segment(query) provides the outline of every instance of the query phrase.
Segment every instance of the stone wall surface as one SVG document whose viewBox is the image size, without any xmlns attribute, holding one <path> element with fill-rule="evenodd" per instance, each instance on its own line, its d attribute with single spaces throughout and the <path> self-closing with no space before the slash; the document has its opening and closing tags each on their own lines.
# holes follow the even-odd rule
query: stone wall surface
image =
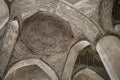
<svg viewBox="0 0 120 80">
<path fill-rule="evenodd" d="M 0 12 L 2 12 L 0 15 L 0 76 L 1 80 L 16 80 L 18 76 L 20 78 L 17 80 L 21 80 L 20 76 L 23 76 L 23 80 L 30 80 L 29 78 L 34 77 L 30 79 L 33 80 L 35 76 L 39 75 L 31 76 L 34 74 L 30 71 L 25 71 L 30 68 L 23 68 L 36 65 L 41 67 L 41 75 L 43 75 L 42 80 L 49 80 L 53 79 L 66 80 L 80 80 L 76 78 L 75 79 L 75 75 L 82 80 L 89 80 L 93 78 L 100 78 L 97 80 L 110 80 L 109 77 L 111 78 L 112 74 L 108 75 L 109 70 L 104 61 L 105 60 L 101 60 L 101 53 L 97 52 L 96 47 L 100 39 L 104 36 L 112 34 L 117 34 L 113 36 L 119 36 L 119 23 L 114 27 L 113 23 L 117 23 L 118 20 L 113 19 L 112 13 L 113 9 L 114 0 L 5 0 L 0 0 Z M 84 72 L 83 68 L 89 68 L 93 70 L 92 72 L 97 76 L 89 75 L 86 71 Z M 82 69 L 84 74 L 81 73 L 77 75 Z M 34 71 L 39 68 L 32 68 L 34 73 Z M 86 49 L 89 45 L 92 48 Z M 112 62 L 115 58 L 110 58 Z M 25 73 L 26 76 L 21 75 L 20 74 Z M 49 77 L 44 79 L 44 75 Z M 24 61 L 22 65 L 18 65 L 23 62 L 20 61 Z M 34 59 L 38 59 L 35 62 Z M 119 75 L 119 71 L 115 71 L 118 73 Z M 107 55 L 108 52 L 105 51 Z M 27 66 L 22 66 L 23 64 Z M 6 5 L 5 1 L 7 2 Z M 118 60 L 119 62 L 119 55 Z M 105 75 L 104 77 L 103 72 Z M 9 22 L 8 20 L 9 17 Z"/>
</svg>

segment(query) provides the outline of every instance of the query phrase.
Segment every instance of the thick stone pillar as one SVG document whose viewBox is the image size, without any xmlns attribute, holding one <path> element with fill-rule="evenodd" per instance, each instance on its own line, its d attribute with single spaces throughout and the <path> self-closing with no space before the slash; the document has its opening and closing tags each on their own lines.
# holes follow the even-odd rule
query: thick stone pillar
<svg viewBox="0 0 120 80">
<path fill-rule="evenodd" d="M 4 0 L 0 0 L 0 29 L 2 29 L 7 22 L 9 18 L 9 10 L 7 5 Z"/>
<path fill-rule="evenodd" d="M 9 28 L 8 28 L 3 42 L 2 46 L 0 50 L 0 76 L 4 76 L 3 75 L 5 71 L 7 66 L 12 54 L 13 48 L 14 50 L 14 45 L 15 45 L 19 30 L 19 26 L 17 21 L 16 20 L 9 23 Z"/>
<path fill-rule="evenodd" d="M 113 36 L 107 36 L 105 37 L 104 37 L 101 39 L 100 40 L 97 44 L 97 47 L 96 48 L 98 52 L 105 67 L 111 79 L 112 80 L 120 80 L 120 41 L 117 37 Z"/>
</svg>

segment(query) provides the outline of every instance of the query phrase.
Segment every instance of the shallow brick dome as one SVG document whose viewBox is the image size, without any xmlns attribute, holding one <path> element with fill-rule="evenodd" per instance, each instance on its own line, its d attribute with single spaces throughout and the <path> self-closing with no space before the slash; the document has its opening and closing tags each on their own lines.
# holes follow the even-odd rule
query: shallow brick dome
<svg viewBox="0 0 120 80">
<path fill-rule="evenodd" d="M 38 12 L 36 13 L 30 17 L 26 19 L 23 23 L 23 24 L 22 28 L 23 27 L 21 35 L 21 38 L 25 44 L 28 48 L 36 53 L 42 53 L 46 51 L 58 52 L 62 52 L 66 51 L 68 46 L 70 43 L 72 39 L 72 31 L 68 22 L 64 20 L 58 16 L 53 14 L 49 14 L 42 12 Z"/>
</svg>

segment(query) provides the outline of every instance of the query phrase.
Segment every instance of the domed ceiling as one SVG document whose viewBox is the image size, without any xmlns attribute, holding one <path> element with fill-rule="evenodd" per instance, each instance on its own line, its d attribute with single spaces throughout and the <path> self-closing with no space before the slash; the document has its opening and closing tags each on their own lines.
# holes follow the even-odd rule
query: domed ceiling
<svg viewBox="0 0 120 80">
<path fill-rule="evenodd" d="M 62 19 L 56 15 L 52 14 L 48 14 L 43 12 L 38 12 L 36 13 L 30 17 L 26 19 L 23 23 L 21 35 L 21 38 L 23 42 L 26 46 L 27 47 L 31 50 L 36 53 L 41 54 L 46 51 L 55 52 L 57 53 L 66 51 L 69 45 L 70 44 L 73 37 L 72 31 L 68 22 Z"/>
</svg>

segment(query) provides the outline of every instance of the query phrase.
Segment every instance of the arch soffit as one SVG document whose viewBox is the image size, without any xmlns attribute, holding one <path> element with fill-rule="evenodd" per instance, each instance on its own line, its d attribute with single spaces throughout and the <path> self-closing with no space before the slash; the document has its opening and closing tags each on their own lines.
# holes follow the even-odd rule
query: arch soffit
<svg viewBox="0 0 120 80">
<path fill-rule="evenodd" d="M 66 80 L 71 80 L 72 72 L 76 61 L 78 54 L 79 56 L 79 51 L 83 50 L 84 48 L 90 45 L 91 44 L 87 41 L 80 41 L 74 45 L 71 49 L 67 58 L 67 59 L 64 69 L 62 79 L 64 80 L 68 79 Z"/>
</svg>

